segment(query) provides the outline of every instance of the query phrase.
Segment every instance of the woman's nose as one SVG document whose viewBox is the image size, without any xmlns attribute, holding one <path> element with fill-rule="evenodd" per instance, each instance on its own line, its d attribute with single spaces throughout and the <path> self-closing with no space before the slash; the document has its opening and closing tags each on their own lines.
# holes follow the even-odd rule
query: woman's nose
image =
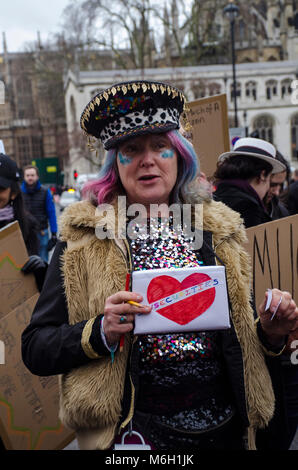
<svg viewBox="0 0 298 470">
<path fill-rule="evenodd" d="M 154 162 L 154 153 L 149 147 L 145 149 L 144 149 L 141 156 L 141 162 L 140 160 L 141 165 L 152 165 Z"/>
</svg>

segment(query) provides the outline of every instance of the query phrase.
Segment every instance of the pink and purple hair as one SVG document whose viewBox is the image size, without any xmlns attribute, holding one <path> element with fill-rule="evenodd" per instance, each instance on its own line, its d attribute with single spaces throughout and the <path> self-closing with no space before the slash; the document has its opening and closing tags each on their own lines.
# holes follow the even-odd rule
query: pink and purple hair
<svg viewBox="0 0 298 470">
<path fill-rule="evenodd" d="M 171 199 L 171 203 L 186 203 L 188 199 L 187 196 L 189 184 L 196 178 L 199 168 L 198 158 L 192 145 L 186 138 L 184 138 L 178 130 L 172 130 L 166 134 L 174 148 L 176 149 L 180 157 L 178 160 L 178 175 L 177 180 L 172 192 Z M 104 163 L 97 180 L 86 183 L 83 188 L 83 197 L 90 200 L 94 203 L 98 204 L 110 203 L 119 195 L 123 194 L 123 188 L 117 170 L 117 147 L 108 151 Z"/>
</svg>

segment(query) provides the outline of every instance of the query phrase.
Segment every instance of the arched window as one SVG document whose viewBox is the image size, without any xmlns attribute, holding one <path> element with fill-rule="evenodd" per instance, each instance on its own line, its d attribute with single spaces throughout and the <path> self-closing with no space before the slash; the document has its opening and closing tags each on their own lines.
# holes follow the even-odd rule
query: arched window
<svg viewBox="0 0 298 470">
<path fill-rule="evenodd" d="M 250 81 L 245 84 L 245 91 L 246 97 L 247 97 L 256 101 L 257 99 L 257 83 L 254 81 Z"/>
<path fill-rule="evenodd" d="M 207 93 L 206 90 L 206 86 L 204 82 L 198 82 L 200 83 L 196 83 L 192 86 L 193 96 L 194 94 L 194 99 L 198 99 L 206 97 Z"/>
<path fill-rule="evenodd" d="M 286 96 L 290 96 L 292 94 L 292 90 L 291 85 L 292 81 L 289 77 L 288 79 L 284 79 L 281 83 L 281 97 L 284 98 Z"/>
<path fill-rule="evenodd" d="M 259 138 L 260 138 L 269 142 L 273 143 L 273 134 L 274 122 L 273 118 L 269 115 L 262 115 L 255 118 L 255 119 L 253 123 L 253 128 L 254 130 L 258 130 L 259 134 Z"/>
<path fill-rule="evenodd" d="M 291 141 L 292 155 L 292 159 L 294 160 L 298 160 L 298 113 L 294 115 L 291 120 Z"/>
<path fill-rule="evenodd" d="M 76 107 L 75 103 L 74 98 L 75 97 L 71 96 L 70 100 L 70 104 L 71 122 L 72 130 L 74 130 L 76 126 Z"/>
<path fill-rule="evenodd" d="M 278 87 L 277 86 L 277 81 L 275 80 L 270 80 L 266 82 L 266 96 L 269 101 L 272 97 L 277 96 L 278 92 L 277 94 Z"/>
<path fill-rule="evenodd" d="M 296 31 L 298 31 L 298 13 L 296 13 L 294 17 L 294 26 Z"/>
<path fill-rule="evenodd" d="M 220 84 L 216 82 L 211 82 L 213 83 L 209 83 L 208 86 L 209 96 L 211 96 L 216 95 L 221 93 L 221 86 Z"/>
<path fill-rule="evenodd" d="M 16 99 L 17 107 L 17 115 L 19 119 L 30 118 L 34 117 L 34 109 L 33 104 L 32 89 L 31 82 L 28 78 L 24 77 L 19 77 L 16 82 L 16 93 L 17 101 Z"/>
<path fill-rule="evenodd" d="M 242 83 L 238 82 L 236 84 L 236 95 L 237 97 L 241 97 L 241 84 Z M 233 83 L 231 83 L 230 88 L 230 98 L 232 102 L 234 95 L 234 88 Z"/>
</svg>

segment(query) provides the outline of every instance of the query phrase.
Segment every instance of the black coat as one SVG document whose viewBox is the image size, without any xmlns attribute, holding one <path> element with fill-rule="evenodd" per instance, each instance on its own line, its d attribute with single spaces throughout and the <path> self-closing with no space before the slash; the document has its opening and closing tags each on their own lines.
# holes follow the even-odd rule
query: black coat
<svg viewBox="0 0 298 470">
<path fill-rule="evenodd" d="M 296 182 L 291 183 L 289 187 L 288 196 L 288 208 L 291 215 L 293 215 L 298 214 L 298 181 L 294 181 Z"/>
<path fill-rule="evenodd" d="M 278 197 L 274 195 L 268 207 L 268 212 L 269 212 L 272 219 L 273 220 L 277 220 L 281 218 L 288 217 L 290 214 L 288 210 L 284 204 L 280 201 Z"/>
<path fill-rule="evenodd" d="M 90 360 L 83 351 L 81 343 L 81 336 L 87 320 L 70 326 L 68 319 L 68 313 L 61 266 L 61 257 L 66 247 L 66 242 L 58 242 L 55 249 L 47 274 L 43 289 L 34 310 L 30 323 L 22 334 L 22 355 L 24 363 L 33 374 L 45 376 L 68 373 L 71 369 L 88 363 Z M 244 380 L 243 360 L 241 348 L 233 324 L 231 324 L 231 328 L 220 332 L 222 352 L 231 390 L 239 416 L 244 427 L 248 426 Z M 101 355 L 109 356 L 110 354 L 103 343 L 100 332 L 100 322 L 103 315 L 99 315 L 94 323 L 90 337 L 90 342 L 94 351 Z M 205 265 L 215 265 L 214 253 L 212 249 L 212 234 L 204 231 L 204 242 L 200 252 Z M 136 392 L 138 389 L 138 352 L 137 343 L 135 343 L 131 357 L 131 373 Z M 131 399 L 131 383 L 127 375 L 126 377 L 122 413 L 122 418 L 128 415 Z M 259 322 L 258 334 L 265 348 L 273 350 L 263 337 Z M 47 345 L 46 351 L 44 349 L 43 344 Z M 39 353 L 44 350 L 43 354 Z"/>
<path fill-rule="evenodd" d="M 272 219 L 258 200 L 252 195 L 246 192 L 237 186 L 231 183 L 223 182 L 218 185 L 217 189 L 214 193 L 214 199 L 222 202 L 232 209 L 241 214 L 246 228 L 254 226 L 272 221 Z"/>
<path fill-rule="evenodd" d="M 274 416 L 266 430 L 258 430 L 257 435 L 257 448 L 261 450 L 287 450 L 291 444 L 292 435 L 289 429 L 286 414 L 285 391 L 285 385 L 283 376 L 282 361 L 267 357 L 266 361 L 270 374 L 276 399 L 276 406 Z M 244 221 L 246 228 L 269 222 L 273 220 L 265 210 L 257 199 L 237 186 L 226 182 L 219 185 L 214 195 L 214 199 L 222 202 L 234 210 L 240 213 Z M 289 215 L 285 207 L 283 206 L 274 205 L 272 214 L 275 219 Z M 273 205 L 277 201 L 273 199 L 272 201 Z M 278 212 L 281 217 L 276 217 Z M 277 211 L 282 210 L 282 212 Z"/>
</svg>

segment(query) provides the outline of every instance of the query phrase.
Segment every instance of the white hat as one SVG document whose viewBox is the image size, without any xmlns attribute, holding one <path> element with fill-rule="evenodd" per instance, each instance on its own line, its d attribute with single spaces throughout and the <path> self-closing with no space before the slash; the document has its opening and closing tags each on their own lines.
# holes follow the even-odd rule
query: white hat
<svg viewBox="0 0 298 470">
<path fill-rule="evenodd" d="M 221 162 L 232 156 L 247 156 L 256 158 L 264 160 L 271 164 L 273 168 L 272 174 L 280 173 L 281 172 L 286 171 L 285 165 L 279 161 L 276 157 L 276 148 L 270 143 L 261 139 L 255 138 L 248 137 L 244 138 L 241 138 L 237 140 L 234 146 L 233 151 L 223 153 L 219 156 L 218 161 Z"/>
</svg>

